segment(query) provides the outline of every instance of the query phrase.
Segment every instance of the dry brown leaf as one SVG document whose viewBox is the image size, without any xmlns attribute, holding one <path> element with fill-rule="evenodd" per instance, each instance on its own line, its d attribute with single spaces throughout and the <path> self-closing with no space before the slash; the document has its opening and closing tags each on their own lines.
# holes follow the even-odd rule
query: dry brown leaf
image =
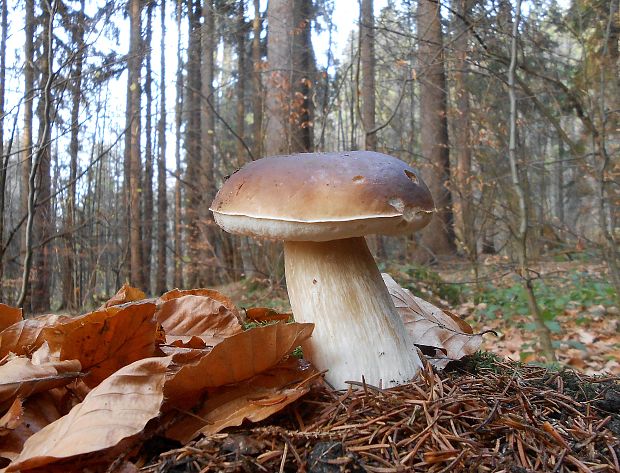
<svg viewBox="0 0 620 473">
<path fill-rule="evenodd" d="M 401 317 L 410 336 L 415 344 L 433 347 L 445 352 L 445 357 L 441 356 L 430 362 L 438 367 L 443 367 L 451 360 L 457 360 L 478 350 L 483 340 L 482 333 L 474 334 L 470 326 L 456 315 L 442 310 L 416 296 L 396 283 L 389 274 L 383 273 L 383 278 L 397 310 Z"/>
<path fill-rule="evenodd" d="M 14 307 L 0 303 L 0 331 L 1 331 L 13 324 L 23 320 L 22 309 Z"/>
<path fill-rule="evenodd" d="M 208 348 L 207 344 L 205 340 L 197 336 L 170 336 L 166 335 L 166 344 L 174 347 L 196 349 L 204 349 Z"/>
<path fill-rule="evenodd" d="M 165 385 L 166 398 L 169 402 L 192 403 L 200 393 L 207 389 L 240 382 L 248 379 L 276 365 L 312 334 L 314 324 L 293 323 L 291 324 L 278 324 L 255 328 L 227 338 L 200 357 L 194 357 L 190 363 L 179 355 L 174 357 L 176 364 L 185 363 L 175 372 L 170 374 L 170 381 Z"/>
<path fill-rule="evenodd" d="M 211 289 L 203 288 L 189 289 L 183 290 L 176 288 L 161 295 L 158 300 L 161 302 L 165 302 L 174 299 L 189 295 L 195 295 L 207 297 L 220 301 L 224 305 L 234 311 L 236 311 L 235 306 L 231 299 L 224 295 L 218 291 Z"/>
<path fill-rule="evenodd" d="M 200 336 L 207 345 L 215 345 L 225 338 L 236 334 L 242 331 L 238 312 L 232 301 L 216 291 L 205 289 L 198 289 L 191 291 L 181 291 L 176 289 L 161 296 L 158 302 L 158 309 L 156 313 L 156 319 L 163 327 L 167 336 Z"/>
<path fill-rule="evenodd" d="M 83 371 L 89 371 L 83 381 L 90 387 L 94 387 L 116 370 L 137 360 L 153 356 L 155 349 L 155 342 L 157 334 L 157 325 L 154 318 L 155 304 L 146 302 L 129 305 L 118 311 L 114 310 L 99 311 L 87 314 L 63 325 L 56 330 L 56 336 L 48 338 L 52 352 L 58 351 L 61 359 L 77 359 L 81 362 Z"/>
<path fill-rule="evenodd" d="M 283 313 L 279 313 L 273 309 L 267 308 L 251 308 L 245 310 L 245 314 L 249 320 L 257 322 L 288 321 L 292 316 L 292 314 Z"/>
<path fill-rule="evenodd" d="M 19 422 L 14 428 L 7 432 L 0 443 L 0 458 L 5 458 L 11 460 L 15 459 L 21 451 L 26 440 L 36 432 L 52 422 L 60 418 L 62 414 L 59 408 L 61 393 L 60 388 L 44 392 L 34 395 L 23 402 L 22 411 L 19 418 Z"/>
<path fill-rule="evenodd" d="M 182 416 L 166 433 L 167 437 L 180 441 L 183 445 L 201 433 L 208 435 L 216 433 L 227 427 L 241 425 L 244 420 L 258 422 L 281 410 L 308 392 L 310 388 L 309 383 L 304 383 L 318 373 L 308 362 L 294 358 L 289 358 L 270 369 L 248 380 L 238 384 L 209 391 L 206 401 L 199 410 L 193 410 L 193 415 Z"/>
<path fill-rule="evenodd" d="M 130 302 L 138 301 L 146 298 L 146 294 L 144 292 L 125 283 L 113 297 L 106 302 L 103 306 L 103 308 L 106 308 Z"/>
<path fill-rule="evenodd" d="M 59 325 L 71 319 L 71 316 L 50 314 L 32 318 L 26 319 L 13 324 L 0 332 L 0 360 L 10 352 L 19 355 L 29 355 L 41 346 L 46 339 L 42 332 L 47 328 Z"/>
<path fill-rule="evenodd" d="M 80 376 L 80 362 L 76 360 L 56 361 L 50 361 L 36 366 L 29 358 L 23 356 L 10 355 L 7 360 L 0 368 L 0 406 L 18 397 L 25 398 L 35 393 L 45 391 L 68 383 Z"/>
<path fill-rule="evenodd" d="M 107 378 L 87 395 L 83 402 L 74 407 L 68 414 L 48 425 L 30 437 L 26 442 L 20 454 L 7 468 L 8 472 L 40 467 L 65 459 L 88 453 L 100 451 L 115 446 L 122 440 L 140 433 L 148 421 L 158 415 L 163 399 L 163 387 L 166 377 L 166 372 L 172 362 L 172 357 L 158 357 L 142 359 L 122 368 Z"/>
<path fill-rule="evenodd" d="M 13 402 L 9 408 L 1 418 L 0 416 L 0 437 L 7 435 L 11 431 L 15 429 L 20 423 L 23 413 L 22 398 L 16 398 Z"/>
</svg>

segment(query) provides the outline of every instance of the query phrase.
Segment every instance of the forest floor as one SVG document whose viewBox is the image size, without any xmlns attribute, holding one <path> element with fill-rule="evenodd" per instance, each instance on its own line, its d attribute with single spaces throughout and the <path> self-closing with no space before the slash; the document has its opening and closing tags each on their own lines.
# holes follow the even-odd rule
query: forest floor
<svg viewBox="0 0 620 473">
<path fill-rule="evenodd" d="M 478 285 L 474 284 L 472 267 L 462 261 L 451 261 L 429 268 L 399 264 L 390 264 L 380 269 L 391 274 L 397 282 L 420 297 L 457 314 L 470 324 L 476 333 L 491 329 L 498 335 L 486 334 L 481 349 L 507 359 L 529 363 L 539 363 L 536 351 L 537 337 L 527 305 L 520 278 L 511 271 L 507 262 L 498 257 L 489 257 L 479 268 Z M 607 281 L 604 264 L 583 261 L 541 261 L 531 267 L 536 277 L 535 288 L 538 301 L 551 333 L 560 367 L 569 367 L 588 375 L 599 375 L 605 373 L 615 376 L 620 376 L 620 310 L 614 297 L 613 289 Z M 269 307 L 281 312 L 290 312 L 286 289 L 267 280 L 254 279 L 228 284 L 217 289 L 232 299 L 239 308 Z"/>
</svg>

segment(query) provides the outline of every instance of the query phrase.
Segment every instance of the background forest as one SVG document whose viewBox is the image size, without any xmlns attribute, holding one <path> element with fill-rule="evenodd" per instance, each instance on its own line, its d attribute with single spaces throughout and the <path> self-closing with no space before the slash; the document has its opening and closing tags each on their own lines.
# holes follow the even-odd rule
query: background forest
<svg viewBox="0 0 620 473">
<path fill-rule="evenodd" d="M 521 1 L 498 0 L 392 1 L 373 6 L 373 1 L 297 0 L 197 0 L 121 1 L 15 0 L 1 4 L 0 60 L 0 300 L 35 313 L 97 306 L 127 281 L 155 296 L 170 288 L 222 285 L 246 277 L 284 284 L 281 246 L 226 234 L 215 225 L 208 208 L 221 182 L 243 164 L 263 156 L 307 151 L 374 150 L 393 155 L 420 169 L 434 196 L 438 212 L 430 226 L 419 235 L 370 240 L 378 260 L 415 272 L 415 264 L 458 262 L 474 290 L 491 281 L 485 268 L 491 263 L 523 284 L 525 311 L 534 315 L 536 331 L 549 330 L 544 308 L 537 307 L 537 273 L 530 262 L 544 260 L 601 263 L 602 271 L 592 275 L 612 303 L 620 290 L 618 251 L 620 204 L 620 117 L 619 0 Z M 346 4 L 345 14 L 333 12 Z"/>
</svg>

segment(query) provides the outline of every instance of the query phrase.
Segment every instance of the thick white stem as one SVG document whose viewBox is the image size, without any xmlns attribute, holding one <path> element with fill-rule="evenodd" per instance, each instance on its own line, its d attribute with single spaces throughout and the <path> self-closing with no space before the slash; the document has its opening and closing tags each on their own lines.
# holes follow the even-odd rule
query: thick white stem
<svg viewBox="0 0 620 473">
<path fill-rule="evenodd" d="M 359 237 L 325 242 L 304 242 L 288 241 L 284 243 L 287 287 L 294 316 L 297 322 L 312 322 L 316 324 L 311 339 L 303 346 L 304 354 L 320 370 L 329 369 L 325 379 L 336 388 L 345 388 L 348 380 L 361 381 L 363 375 L 367 383 L 378 386 L 388 387 L 404 383 L 415 377 L 422 364 L 416 349 L 409 339 L 402 321 L 395 308 L 364 238 Z"/>
</svg>

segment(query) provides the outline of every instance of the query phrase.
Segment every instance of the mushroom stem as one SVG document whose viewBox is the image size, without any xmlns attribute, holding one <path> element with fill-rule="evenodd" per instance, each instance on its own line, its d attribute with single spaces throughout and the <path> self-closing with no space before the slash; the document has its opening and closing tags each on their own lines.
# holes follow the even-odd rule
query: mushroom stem
<svg viewBox="0 0 620 473">
<path fill-rule="evenodd" d="M 421 365 L 415 346 L 411 343 L 364 238 L 356 238 L 319 242 L 287 241 L 284 244 L 287 287 L 294 317 L 299 322 L 315 322 L 314 334 L 303 347 L 305 357 L 321 370 L 328 369 L 326 380 L 337 389 L 347 387 L 345 380 L 361 381 L 362 375 L 367 383 L 378 386 L 388 387 L 404 383 L 415 377 Z"/>
</svg>

